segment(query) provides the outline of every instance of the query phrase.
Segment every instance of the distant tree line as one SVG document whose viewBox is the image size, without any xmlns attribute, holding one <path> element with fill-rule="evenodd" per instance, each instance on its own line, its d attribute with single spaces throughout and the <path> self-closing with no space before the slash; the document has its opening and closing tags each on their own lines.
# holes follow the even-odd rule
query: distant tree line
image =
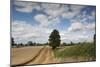
<svg viewBox="0 0 100 67">
<path fill-rule="evenodd" d="M 47 43 L 43 43 L 43 44 L 30 41 L 29 40 L 26 44 L 20 43 L 16 44 L 18 43 L 15 43 L 13 36 L 11 39 L 11 46 L 14 47 L 18 47 L 31 46 L 39 46 L 48 45 L 48 41 Z"/>
</svg>

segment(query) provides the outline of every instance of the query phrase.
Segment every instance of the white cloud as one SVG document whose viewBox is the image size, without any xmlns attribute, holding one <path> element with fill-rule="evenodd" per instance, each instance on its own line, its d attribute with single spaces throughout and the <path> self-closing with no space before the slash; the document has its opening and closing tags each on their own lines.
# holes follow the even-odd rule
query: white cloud
<svg viewBox="0 0 100 67">
<path fill-rule="evenodd" d="M 89 23 L 88 26 L 87 24 L 85 28 L 88 30 L 93 31 L 94 30 L 95 32 L 95 23 Z"/>
<path fill-rule="evenodd" d="M 43 9 L 44 9 L 44 12 L 49 15 L 53 17 L 56 17 L 61 16 L 62 13 L 66 10 L 68 10 L 61 6 L 63 5 L 60 4 L 41 4 Z"/>
<path fill-rule="evenodd" d="M 33 4 L 30 2 L 24 2 L 18 1 L 14 1 L 14 4 L 18 6 L 24 6 L 22 7 L 27 6 L 31 6 Z"/>
<path fill-rule="evenodd" d="M 86 6 L 76 5 L 71 5 L 69 6 L 67 11 L 63 12 L 62 17 L 64 18 L 71 19 L 75 16 L 79 14 L 81 12 L 81 8 L 82 9 Z"/>
<path fill-rule="evenodd" d="M 96 16 L 96 12 L 94 11 L 93 10 L 91 14 L 94 18 Z"/>
<path fill-rule="evenodd" d="M 34 15 L 34 19 L 38 22 L 39 22 L 41 26 L 48 26 L 48 22 L 49 24 L 47 16 L 43 14 L 39 14 L 35 16 Z"/>
<path fill-rule="evenodd" d="M 83 12 L 82 16 L 80 13 L 81 13 L 81 9 L 85 7 L 86 6 L 74 5 L 69 5 L 71 6 L 58 4 L 39 3 L 23 2 L 15 2 L 15 5 L 20 6 L 22 7 L 16 7 L 16 10 L 20 12 L 30 13 L 34 10 L 38 10 L 39 12 L 39 13 L 33 16 L 33 20 L 35 20 L 40 25 L 34 26 L 33 26 L 30 24 L 24 21 L 16 21 L 12 22 L 12 35 L 18 43 L 19 42 L 26 42 L 30 40 L 32 40 L 34 42 L 46 42 L 48 41 L 48 37 L 53 29 L 55 29 L 57 24 L 61 23 L 62 18 L 67 19 L 72 22 L 69 28 L 63 31 L 61 30 L 59 30 L 61 34 L 62 43 L 63 42 L 73 41 L 75 42 L 79 41 L 92 40 L 92 37 L 91 37 L 93 33 L 92 32 L 91 36 L 87 35 L 86 33 L 93 31 L 95 31 L 95 25 L 94 21 L 90 23 L 87 23 L 86 19 L 93 19 L 95 18 L 95 14 L 94 10 L 91 14 L 92 15 L 87 15 L 86 12 Z M 76 16 L 75 19 L 71 19 L 75 16 Z"/>
<path fill-rule="evenodd" d="M 73 11 L 79 11 L 86 6 L 84 5 L 85 6 L 81 5 L 70 5 L 70 9 Z"/>
<path fill-rule="evenodd" d="M 69 5 L 71 6 L 67 5 L 59 4 L 49 3 L 51 4 L 47 3 L 41 3 L 27 2 L 15 2 L 14 4 L 18 6 L 22 6 L 20 7 L 16 7 L 16 10 L 20 12 L 22 12 L 31 13 L 34 9 L 40 11 L 41 11 L 48 15 L 52 18 L 60 17 L 61 15 L 61 17 L 69 19 L 73 17 L 79 13 L 80 13 L 81 9 L 85 7 L 86 6 L 80 5 Z"/>
<path fill-rule="evenodd" d="M 86 24 L 78 22 L 73 22 L 75 23 L 72 23 L 70 27 L 69 26 L 68 31 L 75 32 L 80 31 L 84 31 L 82 32 L 87 31 L 94 31 L 95 29 L 95 23 L 86 23 Z"/>
<path fill-rule="evenodd" d="M 96 13 L 97 12 L 93 11 L 91 13 L 87 18 L 87 19 L 94 20 L 96 17 Z"/>
<path fill-rule="evenodd" d="M 20 8 L 16 8 L 16 10 L 20 12 L 24 12 L 28 13 L 32 12 L 33 9 L 32 6 L 25 6 L 27 7 Z"/>
<path fill-rule="evenodd" d="M 77 23 L 72 23 L 70 27 L 69 26 L 68 31 L 78 31 L 83 30 L 84 26 L 82 23 L 76 22 Z"/>
<path fill-rule="evenodd" d="M 61 40 L 62 44 L 64 42 L 70 43 L 72 41 L 73 42 L 77 42 L 75 43 L 80 42 L 87 42 L 85 41 L 90 42 L 94 41 L 93 40 L 93 34 L 84 34 L 80 32 L 76 33 L 77 32 L 62 32 L 61 35 Z"/>
<path fill-rule="evenodd" d="M 67 6 L 69 5 L 56 4 L 42 4 L 42 8 L 44 8 L 44 12 L 49 15 L 53 17 L 57 17 L 62 16 L 63 18 L 67 18 L 68 19 L 73 17 L 79 13 L 80 13 L 81 9 L 85 7 L 86 6 L 77 5 L 73 5 Z"/>
<path fill-rule="evenodd" d="M 78 19 L 79 22 L 86 23 L 92 23 L 96 22 L 95 19 L 96 19 L 95 12 L 96 14 L 95 10 L 91 11 L 89 12 L 91 13 L 87 13 L 87 11 L 81 11 L 81 13 L 77 15 L 76 15 L 75 19 L 72 19 L 72 22 L 76 22 Z"/>
<path fill-rule="evenodd" d="M 43 27 L 37 26 L 33 26 L 29 24 L 24 21 L 14 21 L 12 24 L 12 37 L 14 37 L 14 38 L 17 43 L 22 43 L 20 42 L 25 43 L 27 43 L 27 41 L 30 41 L 43 43 L 48 42 L 48 38 L 50 34 L 53 29 L 51 29 Z M 70 41 L 76 42 L 91 41 L 92 41 L 92 36 L 91 38 L 92 34 L 86 35 L 87 34 L 82 34 L 80 31 L 79 33 L 73 32 L 75 33 L 66 31 L 59 30 L 61 37 L 61 41 L 64 42 L 72 42 Z M 90 24 L 86 26 L 84 26 L 88 29 L 92 29 L 93 28 L 94 24 Z M 73 24 L 72 26 L 76 25 L 77 26 L 77 25 L 85 27 L 83 26 L 85 25 L 83 25 L 79 23 L 75 23 L 77 24 Z M 82 29 L 81 27 L 74 27 L 77 29 L 77 28 Z M 92 28 L 90 28 L 91 26 Z"/>
<path fill-rule="evenodd" d="M 72 35 L 71 33 L 69 34 L 64 35 L 62 39 L 70 40 L 71 41 L 75 41 L 75 40 L 79 41 L 80 39 L 84 39 L 84 40 L 88 38 L 88 36 L 80 34 L 78 35 L 74 33 Z"/>
<path fill-rule="evenodd" d="M 50 17 L 43 14 L 39 14 L 33 17 L 33 19 L 35 19 L 39 24 L 40 22 L 40 26 L 44 27 L 48 27 L 53 26 L 59 23 L 60 23 L 60 19 L 58 17 L 54 18 L 50 18 Z"/>
<path fill-rule="evenodd" d="M 29 41 L 32 40 L 33 42 L 40 42 L 40 40 L 43 40 L 42 42 L 47 42 L 49 34 L 50 34 L 51 30 L 50 29 L 44 28 L 43 27 L 33 26 L 27 23 L 25 21 L 15 21 L 12 23 L 12 37 L 14 37 L 15 40 L 18 43 L 22 42 L 22 43 L 27 43 L 27 41 Z M 44 40 L 43 40 L 44 39 Z"/>
<path fill-rule="evenodd" d="M 74 17 L 78 12 L 72 12 L 68 11 L 70 12 L 66 12 L 62 14 L 62 17 L 65 18 L 70 19 Z"/>
<path fill-rule="evenodd" d="M 86 6 L 76 5 L 69 5 L 71 6 L 67 5 L 59 4 L 49 3 L 51 4 L 47 3 L 36 3 L 32 2 L 34 3 L 30 2 L 15 2 L 15 5 L 20 6 L 22 7 L 16 7 L 16 10 L 20 12 L 22 12 L 31 13 L 34 9 L 39 11 L 43 12 L 49 16 L 49 18 L 63 17 L 64 18 L 71 19 L 72 18 L 79 13 L 80 13 L 81 9 L 85 7 Z"/>
<path fill-rule="evenodd" d="M 38 3 L 27 2 L 23 2 L 15 1 L 14 4 L 18 6 L 19 6 L 21 7 L 16 7 L 16 10 L 20 12 L 31 13 L 34 9 L 39 10 L 41 10 L 41 8 Z"/>
<path fill-rule="evenodd" d="M 60 4 L 50 3 L 51 4 L 47 3 L 42 3 L 42 7 L 45 9 L 49 9 L 54 10 L 59 9 L 61 5 Z"/>
</svg>

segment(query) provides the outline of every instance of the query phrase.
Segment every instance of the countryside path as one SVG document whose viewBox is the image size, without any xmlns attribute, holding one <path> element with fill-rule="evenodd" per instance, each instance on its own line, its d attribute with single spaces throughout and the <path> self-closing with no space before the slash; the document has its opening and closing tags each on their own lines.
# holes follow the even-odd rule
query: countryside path
<svg viewBox="0 0 100 67">
<path fill-rule="evenodd" d="M 45 46 L 43 49 L 36 58 L 25 64 L 26 65 L 38 64 L 42 64 L 55 63 L 55 60 L 54 55 L 52 50 L 49 46 Z"/>
</svg>

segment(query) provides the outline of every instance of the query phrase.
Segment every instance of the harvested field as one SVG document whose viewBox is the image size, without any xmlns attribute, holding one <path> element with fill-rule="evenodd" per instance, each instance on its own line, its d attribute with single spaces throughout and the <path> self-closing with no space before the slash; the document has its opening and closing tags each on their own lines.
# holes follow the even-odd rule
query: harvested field
<svg viewBox="0 0 100 67">
<path fill-rule="evenodd" d="M 81 45 L 76 45 L 74 46 L 70 46 L 60 47 L 56 49 L 53 51 L 51 47 L 47 46 L 35 46 L 31 47 L 33 46 L 29 47 L 14 48 L 12 48 L 12 58 L 11 65 L 30 65 L 39 64 L 43 64 L 58 63 L 62 63 L 67 62 L 65 63 L 74 62 L 82 62 L 91 61 L 95 61 L 95 59 L 96 59 L 94 55 L 95 53 L 94 54 L 94 49 L 92 48 L 92 51 L 87 51 L 90 53 L 88 53 L 84 50 L 87 50 L 91 48 L 91 47 L 94 47 L 94 45 L 84 45 L 83 47 L 83 44 L 81 49 Z M 91 55 L 92 52 L 93 56 L 88 56 L 86 55 Z M 86 47 L 89 46 L 88 48 Z"/>
<path fill-rule="evenodd" d="M 11 54 L 12 52 L 11 57 L 11 65 L 19 65 L 27 62 L 28 61 L 29 61 L 36 56 L 43 47 L 44 46 L 38 46 L 34 47 L 30 46 L 32 47 L 26 47 L 16 48 L 12 48 L 11 51 L 12 51 Z"/>
<path fill-rule="evenodd" d="M 39 46 L 36 47 L 28 47 L 16 48 L 12 48 L 12 59 L 11 63 L 12 61 L 11 65 L 27 65 L 40 64 L 44 64 L 53 63 L 57 63 L 58 61 L 57 62 L 54 56 L 53 51 L 51 48 L 52 47 L 47 46 L 43 47 L 42 45 L 41 47 Z"/>
</svg>

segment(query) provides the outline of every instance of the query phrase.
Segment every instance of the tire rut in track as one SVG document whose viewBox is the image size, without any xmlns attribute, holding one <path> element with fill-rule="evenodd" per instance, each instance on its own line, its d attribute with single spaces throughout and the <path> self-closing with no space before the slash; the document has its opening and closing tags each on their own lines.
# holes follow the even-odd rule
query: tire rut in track
<svg viewBox="0 0 100 67">
<path fill-rule="evenodd" d="M 39 64 L 43 64 L 42 63 L 45 59 L 46 58 L 47 48 L 45 46 L 42 51 L 41 51 L 37 57 L 30 62 L 25 65 Z"/>
<path fill-rule="evenodd" d="M 55 61 L 54 56 L 52 49 L 49 47 L 44 47 L 42 51 L 41 51 L 37 57 L 30 62 L 24 65 L 28 65 L 39 64 L 45 64 L 54 63 L 54 59 Z"/>
<path fill-rule="evenodd" d="M 44 50 L 44 46 L 43 48 L 41 48 L 37 55 L 31 59 L 22 63 L 14 65 L 10 65 L 12 66 L 16 66 L 14 67 L 18 66 L 22 66 L 27 64 L 31 62 L 36 58 L 37 58 L 37 56 Z"/>
<path fill-rule="evenodd" d="M 43 64 L 47 64 L 55 62 L 54 61 L 54 57 L 53 52 L 51 48 L 47 47 L 47 51 L 45 60 L 41 63 Z"/>
</svg>

